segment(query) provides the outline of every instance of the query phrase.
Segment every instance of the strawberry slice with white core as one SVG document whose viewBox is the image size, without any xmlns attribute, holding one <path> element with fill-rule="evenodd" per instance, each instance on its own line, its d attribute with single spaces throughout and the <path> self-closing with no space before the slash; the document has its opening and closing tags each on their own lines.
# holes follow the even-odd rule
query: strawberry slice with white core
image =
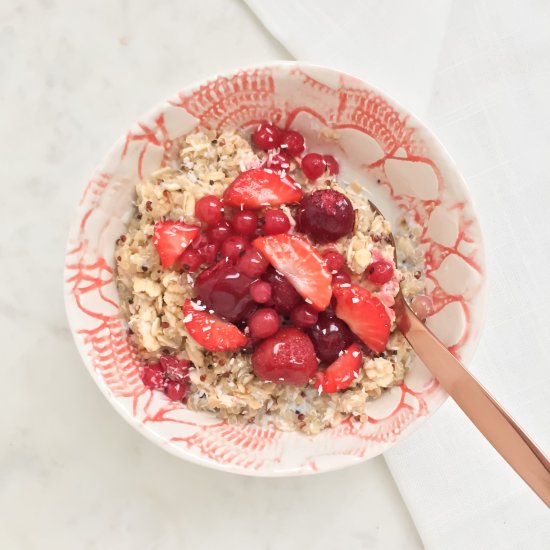
<svg viewBox="0 0 550 550">
<path fill-rule="evenodd" d="M 193 339 L 209 351 L 234 351 L 244 346 L 248 340 L 245 334 L 238 329 L 235 325 L 221 319 L 207 310 L 205 306 L 198 304 L 187 299 L 184 304 L 183 309 L 184 317 L 183 321 L 187 330 Z"/>
<path fill-rule="evenodd" d="M 285 234 L 279 234 L 263 237 L 259 237 L 252 242 L 253 246 L 258 249 L 277 271 L 283 274 L 304 300 L 314 306 L 317 310 L 322 311 L 329 305 L 332 294 L 331 282 L 332 277 L 325 263 L 307 239 L 298 236 Z"/>
<path fill-rule="evenodd" d="M 226 189 L 223 196 L 224 202 L 229 205 L 236 207 L 253 208 L 259 208 L 265 206 L 273 206 L 301 201 L 302 196 L 302 192 L 300 188 L 293 179 L 289 176 L 282 177 L 273 171 L 259 168 L 255 168 L 241 173 Z"/>
<path fill-rule="evenodd" d="M 334 393 L 340 390 L 346 389 L 358 375 L 361 367 L 362 359 L 362 355 L 360 347 L 357 343 L 354 343 L 341 354 L 326 370 L 316 372 L 315 378 L 314 387 L 325 393 Z"/>
<path fill-rule="evenodd" d="M 359 337 L 370 349 L 381 354 L 386 348 L 390 333 L 391 322 L 383 303 L 364 288 L 350 283 L 335 285 L 333 292 L 336 299 L 336 316 L 345 321 L 355 335 Z"/>
<path fill-rule="evenodd" d="M 157 222 L 154 227 L 153 243 L 160 257 L 162 267 L 166 269 L 172 266 L 177 259 L 182 255 L 195 237 L 201 232 L 198 226 L 186 224 L 180 221 L 172 221 L 168 220 Z"/>
</svg>

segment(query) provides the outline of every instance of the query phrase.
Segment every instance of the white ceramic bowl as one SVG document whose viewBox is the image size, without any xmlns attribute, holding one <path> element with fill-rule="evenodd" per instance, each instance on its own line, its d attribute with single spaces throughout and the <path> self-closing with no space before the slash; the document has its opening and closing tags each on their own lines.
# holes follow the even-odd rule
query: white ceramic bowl
<svg viewBox="0 0 550 550">
<path fill-rule="evenodd" d="M 470 359 L 480 331 L 484 297 L 484 263 L 481 236 L 466 187 L 451 158 L 426 127 L 386 95 L 362 81 L 336 70 L 300 63 L 278 62 L 237 71 L 186 87 L 174 97 L 157 105 L 118 141 L 97 168 L 85 188 L 70 232 L 65 271 L 66 308 L 73 335 L 86 367 L 108 400 L 130 424 L 163 448 L 186 460 L 231 472 L 263 476 L 298 475 L 341 468 L 378 455 L 412 431 L 441 405 L 447 396 L 420 361 L 414 362 L 402 385 L 388 390 L 368 408 L 369 420 L 363 424 L 346 423 L 313 437 L 254 426 L 231 426 L 206 413 L 199 413 L 167 401 L 160 392 L 153 393 L 140 382 L 138 361 L 127 340 L 127 328 L 120 314 L 116 287 L 113 279 L 115 239 L 122 233 L 131 210 L 135 182 L 161 167 L 172 140 L 201 126 L 215 129 L 252 127 L 265 118 L 301 131 L 316 150 L 337 153 L 343 179 L 358 178 L 368 195 L 390 219 L 403 210 L 412 210 L 424 229 L 422 238 L 426 251 L 428 285 L 435 304 L 435 312 L 428 320 L 428 325 L 466 364 Z M 339 132 L 336 146 L 318 134 L 324 126 Z"/>
</svg>

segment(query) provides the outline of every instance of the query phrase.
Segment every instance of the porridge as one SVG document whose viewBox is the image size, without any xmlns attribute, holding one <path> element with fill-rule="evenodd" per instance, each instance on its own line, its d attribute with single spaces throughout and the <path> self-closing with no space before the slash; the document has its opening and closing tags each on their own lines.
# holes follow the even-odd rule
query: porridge
<svg viewBox="0 0 550 550">
<path fill-rule="evenodd" d="M 373 212 L 359 183 L 344 184 L 338 180 L 339 164 L 333 156 L 307 151 L 301 134 L 262 122 L 250 138 L 237 131 L 193 133 L 175 142 L 171 164 L 136 184 L 136 204 L 126 232 L 116 242 L 117 282 L 122 310 L 129 327 L 130 339 L 143 361 L 141 376 L 145 385 L 194 410 L 209 411 L 232 423 L 252 422 L 314 435 L 347 419 L 366 420 L 369 401 L 378 398 L 384 390 L 401 382 L 412 358 L 412 350 L 395 325 L 394 298 L 400 287 L 406 299 L 427 300 L 423 295 L 422 253 L 418 244 L 420 229 L 404 216 L 394 233 L 400 266 L 394 264 L 394 248 L 389 221 Z"/>
</svg>

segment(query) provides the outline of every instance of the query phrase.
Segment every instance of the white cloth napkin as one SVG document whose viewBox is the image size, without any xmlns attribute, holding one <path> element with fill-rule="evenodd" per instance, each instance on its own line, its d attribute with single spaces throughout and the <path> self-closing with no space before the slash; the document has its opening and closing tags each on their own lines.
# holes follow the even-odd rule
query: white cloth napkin
<svg viewBox="0 0 550 550">
<path fill-rule="evenodd" d="M 485 236 L 488 260 L 489 300 L 487 320 L 482 339 L 471 369 L 546 451 L 550 453 L 550 365 L 548 349 L 550 342 L 550 128 L 550 3 L 489 0 L 394 2 L 313 0 L 267 2 L 260 0 L 245 0 L 271 33 L 298 59 L 334 66 L 362 77 L 394 96 L 429 124 L 454 156 L 470 187 Z M 454 403 L 449 402 L 419 430 L 386 454 L 386 460 L 427 549 L 550 549 L 550 513 L 468 421 Z"/>
</svg>

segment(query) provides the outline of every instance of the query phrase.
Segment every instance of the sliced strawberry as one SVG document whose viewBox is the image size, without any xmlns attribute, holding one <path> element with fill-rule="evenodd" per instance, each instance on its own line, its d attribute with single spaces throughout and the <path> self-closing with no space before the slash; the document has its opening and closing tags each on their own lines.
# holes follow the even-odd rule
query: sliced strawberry
<svg viewBox="0 0 550 550">
<path fill-rule="evenodd" d="M 255 208 L 259 208 L 263 206 L 273 206 L 300 201 L 302 197 L 302 192 L 292 178 L 288 176 L 283 177 L 272 171 L 258 168 L 246 171 L 240 174 L 225 190 L 223 197 L 226 204 L 237 207 Z"/>
<path fill-rule="evenodd" d="M 251 244 L 256 248 L 267 258 L 276 270 L 283 274 L 301 296 L 312 304 L 317 310 L 322 311 L 329 305 L 332 293 L 331 284 L 332 277 L 323 260 L 307 239 L 292 235 L 282 234 L 256 238 Z"/>
<path fill-rule="evenodd" d="M 389 338 L 391 322 L 384 306 L 380 300 L 372 295 L 362 287 L 348 283 L 335 286 L 333 291 L 337 301 L 336 310 L 336 316 L 345 321 L 352 331 L 357 336 L 372 350 L 381 354 L 385 349 Z"/>
<path fill-rule="evenodd" d="M 347 388 L 356 377 L 360 370 L 362 361 L 362 353 L 359 345 L 354 343 L 324 371 L 317 371 L 315 378 L 314 387 L 325 393 L 333 393 Z"/>
<path fill-rule="evenodd" d="M 247 337 L 234 325 L 221 319 L 215 315 L 210 313 L 206 310 L 205 306 L 201 306 L 187 299 L 184 304 L 183 309 L 185 326 L 192 338 L 209 351 L 233 351 L 246 345 L 247 341 Z"/>
<path fill-rule="evenodd" d="M 200 232 L 200 227 L 193 225 L 189 225 L 179 221 L 172 221 L 169 220 L 157 222 L 154 227 L 153 243 L 160 257 L 161 263 L 163 268 L 170 268 L 174 263 L 184 252 L 191 242 Z"/>
</svg>

